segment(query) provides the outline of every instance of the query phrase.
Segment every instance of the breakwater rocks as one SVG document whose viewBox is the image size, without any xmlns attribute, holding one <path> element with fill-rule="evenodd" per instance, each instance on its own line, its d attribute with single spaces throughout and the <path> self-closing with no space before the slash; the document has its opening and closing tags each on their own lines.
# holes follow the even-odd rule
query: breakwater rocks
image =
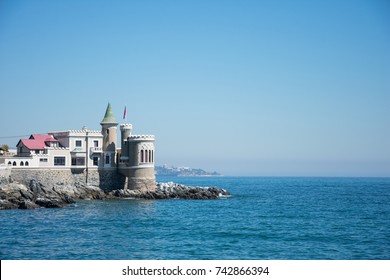
<svg viewBox="0 0 390 280">
<path fill-rule="evenodd" d="M 131 190 L 116 190 L 109 192 L 105 192 L 98 187 L 86 185 L 81 183 L 76 183 L 72 185 L 64 185 L 60 184 L 54 185 L 44 185 L 31 179 L 29 186 L 17 183 L 0 182 L 0 210 L 7 209 L 32 209 L 44 207 L 45 208 L 61 208 L 68 204 L 74 203 L 78 200 L 93 199 L 113 199 L 117 198 L 150 199 L 213 199 L 227 197 L 231 194 L 223 189 L 212 187 L 190 187 L 170 182 L 168 183 L 157 183 L 155 192 L 143 192 Z"/>
<path fill-rule="evenodd" d="M 31 180 L 29 186 L 17 183 L 0 184 L 0 210 L 5 209 L 13 209 L 17 208 L 22 209 L 31 209 L 43 207 L 46 208 L 60 208 L 68 204 L 74 203 L 80 199 L 102 199 L 106 197 L 106 195 L 100 188 L 76 183 L 73 186 L 63 185 L 46 186 L 34 180 Z"/>
<path fill-rule="evenodd" d="M 170 182 L 166 183 L 156 183 L 156 191 L 152 192 L 143 192 L 132 190 L 126 190 L 122 189 L 111 192 L 111 194 L 117 197 L 126 198 L 154 199 L 213 199 L 229 197 L 230 193 L 224 189 L 213 187 L 192 187 Z"/>
</svg>

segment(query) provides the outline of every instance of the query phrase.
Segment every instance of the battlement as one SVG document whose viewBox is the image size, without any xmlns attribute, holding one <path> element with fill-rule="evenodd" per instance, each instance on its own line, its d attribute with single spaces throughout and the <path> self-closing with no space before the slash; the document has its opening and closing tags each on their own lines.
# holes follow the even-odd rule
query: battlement
<svg viewBox="0 0 390 280">
<path fill-rule="evenodd" d="M 101 134 L 101 131 L 95 130 L 69 130 L 70 133 L 85 134 L 87 132 L 89 133 L 87 134 L 92 134 L 96 133 L 97 134 Z"/>
<path fill-rule="evenodd" d="M 67 130 L 63 131 L 52 131 L 48 133 L 48 134 L 56 136 L 56 137 L 67 136 L 71 134 L 76 134 L 85 135 L 87 131 L 89 135 L 93 135 L 93 134 L 97 135 L 101 135 L 101 131 L 95 130 Z"/>
<path fill-rule="evenodd" d="M 153 135 L 132 135 L 127 138 L 127 141 L 153 141 L 155 140 L 155 136 Z"/>
<path fill-rule="evenodd" d="M 121 130 L 125 130 L 132 129 L 132 124 L 120 124 L 120 128 Z"/>
<path fill-rule="evenodd" d="M 50 149 L 55 150 L 69 150 L 69 147 L 50 147 Z"/>
</svg>

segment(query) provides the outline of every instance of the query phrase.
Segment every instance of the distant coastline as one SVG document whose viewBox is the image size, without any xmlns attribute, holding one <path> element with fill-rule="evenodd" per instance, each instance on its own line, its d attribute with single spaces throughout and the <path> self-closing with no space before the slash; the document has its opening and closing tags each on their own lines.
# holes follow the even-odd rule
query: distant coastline
<svg viewBox="0 0 390 280">
<path fill-rule="evenodd" d="M 223 176 L 223 175 L 215 171 L 211 172 L 209 172 L 199 168 L 183 167 L 169 167 L 166 165 L 162 165 L 164 166 L 155 166 L 155 175 L 158 176 L 165 176 L 184 177 L 197 176 L 202 177 Z"/>
</svg>

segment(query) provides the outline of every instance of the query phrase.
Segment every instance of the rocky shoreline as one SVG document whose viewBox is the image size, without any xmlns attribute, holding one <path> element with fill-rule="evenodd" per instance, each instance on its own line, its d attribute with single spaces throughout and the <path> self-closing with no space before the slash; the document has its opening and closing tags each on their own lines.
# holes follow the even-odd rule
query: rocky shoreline
<svg viewBox="0 0 390 280">
<path fill-rule="evenodd" d="M 165 183 L 156 183 L 156 191 L 152 192 L 143 192 L 131 190 L 126 190 L 122 189 L 109 192 L 105 192 L 98 187 L 79 183 L 72 185 L 46 185 L 31 179 L 29 186 L 13 182 L 0 182 L 0 210 L 11 209 L 59 208 L 61 208 L 69 204 L 73 204 L 78 200 L 106 199 L 118 199 L 122 198 L 127 199 L 216 199 L 230 196 L 230 193 L 226 190 L 214 187 L 191 187 L 171 182 Z"/>
</svg>

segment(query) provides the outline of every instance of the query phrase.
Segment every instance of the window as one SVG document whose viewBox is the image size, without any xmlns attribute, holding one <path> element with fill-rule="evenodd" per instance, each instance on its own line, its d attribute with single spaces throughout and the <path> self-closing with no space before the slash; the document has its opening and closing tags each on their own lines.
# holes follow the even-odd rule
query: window
<svg viewBox="0 0 390 280">
<path fill-rule="evenodd" d="M 24 166 L 24 162 L 22 160 L 20 163 L 20 166 Z"/>
<path fill-rule="evenodd" d="M 29 162 L 27 160 L 25 163 L 25 166 L 29 166 Z"/>
<path fill-rule="evenodd" d="M 149 163 L 153 162 L 153 150 L 147 150 L 147 162 Z"/>
<path fill-rule="evenodd" d="M 10 161 L 9 160 L 8 165 L 12 165 L 12 162 Z"/>
<path fill-rule="evenodd" d="M 15 166 L 17 165 L 15 161 L 14 161 L 12 165 Z"/>
<path fill-rule="evenodd" d="M 82 147 L 82 141 L 80 140 L 76 140 L 75 143 L 76 147 Z"/>
<path fill-rule="evenodd" d="M 140 162 L 143 163 L 150 163 L 154 162 L 154 151 L 152 150 L 141 150 L 140 153 Z"/>
<path fill-rule="evenodd" d="M 94 147 L 99 147 L 99 141 L 98 140 L 94 140 Z"/>
<path fill-rule="evenodd" d="M 54 165 L 57 166 L 65 166 L 65 157 L 54 157 Z"/>
<path fill-rule="evenodd" d="M 105 160 L 105 163 L 108 164 L 110 164 L 110 157 L 107 153 Z"/>
<path fill-rule="evenodd" d="M 40 158 L 40 162 L 48 162 L 48 159 L 46 158 Z"/>
<path fill-rule="evenodd" d="M 72 157 L 71 165 L 74 166 L 84 166 L 85 164 L 85 158 L 83 157 Z"/>
<path fill-rule="evenodd" d="M 98 166 L 99 162 L 99 158 L 97 157 L 93 157 L 93 164 L 94 166 Z"/>
</svg>

